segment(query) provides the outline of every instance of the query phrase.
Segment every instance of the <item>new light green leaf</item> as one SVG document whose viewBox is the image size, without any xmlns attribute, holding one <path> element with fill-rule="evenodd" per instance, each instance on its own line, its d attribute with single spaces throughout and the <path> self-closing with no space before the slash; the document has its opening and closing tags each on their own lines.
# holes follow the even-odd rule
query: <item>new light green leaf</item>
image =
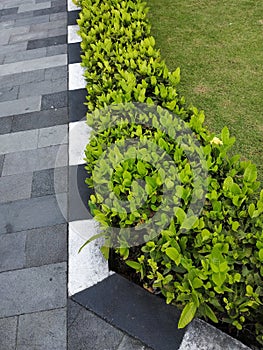
<svg viewBox="0 0 263 350">
<path fill-rule="evenodd" d="M 180 254 L 177 249 L 173 247 L 170 247 L 166 249 L 165 252 L 168 257 L 175 262 L 177 266 L 180 264 L 181 258 Z"/>
<path fill-rule="evenodd" d="M 178 328 L 181 329 L 188 325 L 193 319 L 196 313 L 197 309 L 197 308 L 194 302 L 189 302 L 184 308 L 181 314 L 178 325 Z"/>
</svg>

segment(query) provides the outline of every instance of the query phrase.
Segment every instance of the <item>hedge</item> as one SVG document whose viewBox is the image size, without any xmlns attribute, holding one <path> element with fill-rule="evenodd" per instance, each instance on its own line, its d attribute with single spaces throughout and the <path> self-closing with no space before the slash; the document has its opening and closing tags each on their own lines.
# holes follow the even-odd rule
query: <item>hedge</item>
<svg viewBox="0 0 263 350">
<path fill-rule="evenodd" d="M 139 0 L 132 1 L 104 0 L 81 0 L 77 3 L 82 7 L 78 22 L 82 41 L 82 64 L 85 68 L 85 76 L 87 84 L 87 122 L 93 129 L 93 135 L 85 151 L 87 172 L 91 175 L 86 181 L 89 186 L 95 188 L 95 194 L 90 197 L 90 207 L 95 218 L 100 224 L 107 243 L 102 249 L 106 257 L 110 246 L 114 246 L 127 264 L 138 272 L 147 289 L 155 293 L 161 292 L 168 302 L 182 309 L 179 327 L 184 327 L 196 316 L 210 319 L 215 323 L 220 322 L 248 333 L 254 334 L 258 344 L 263 345 L 263 219 L 263 193 L 260 189 L 255 165 L 248 161 L 241 160 L 240 156 L 230 156 L 229 152 L 235 140 L 225 126 L 220 135 L 211 134 L 204 125 L 204 113 L 186 105 L 185 100 L 177 90 L 180 79 L 180 69 L 170 72 L 155 46 L 155 41 L 150 32 L 146 3 Z M 130 255 L 133 245 L 140 245 L 140 253 Z M 194 209 L 201 205 L 200 212 Z"/>
</svg>

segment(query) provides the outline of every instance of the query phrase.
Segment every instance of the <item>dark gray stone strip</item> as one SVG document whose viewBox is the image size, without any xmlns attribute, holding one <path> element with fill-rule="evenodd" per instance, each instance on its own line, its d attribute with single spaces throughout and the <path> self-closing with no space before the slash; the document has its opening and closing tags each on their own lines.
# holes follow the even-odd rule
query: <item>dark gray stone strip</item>
<svg viewBox="0 0 263 350">
<path fill-rule="evenodd" d="M 79 17 L 79 15 L 80 11 L 78 10 L 74 10 L 76 11 L 72 11 L 68 12 L 68 25 L 73 25 L 77 24 L 77 20 Z"/>
<path fill-rule="evenodd" d="M 33 16 L 40 16 L 50 14 L 48 15 L 56 13 L 65 12 L 67 11 L 66 6 L 66 4 L 61 4 L 63 5 L 55 6 L 50 8 L 38 10 L 33 11 Z"/>
<path fill-rule="evenodd" d="M 83 104 L 86 100 L 87 90 L 85 89 L 80 89 L 76 90 L 70 90 L 69 93 L 69 121 L 72 122 L 78 121 L 82 120 L 85 116 L 87 112 L 87 107 Z"/>
<path fill-rule="evenodd" d="M 53 109 L 67 107 L 68 103 L 68 91 L 64 91 L 56 93 L 43 95 L 42 98 L 41 110 Z"/>
<path fill-rule="evenodd" d="M 31 197 L 34 198 L 48 195 L 52 195 L 56 193 L 60 193 L 67 192 L 68 188 L 68 167 L 60 167 L 62 168 L 50 169 L 46 169 L 38 171 L 33 172 L 32 187 Z M 56 184 L 54 183 L 56 179 Z"/>
<path fill-rule="evenodd" d="M 68 45 L 68 63 L 71 64 L 76 63 L 80 63 L 81 61 L 81 60 L 80 56 L 82 52 L 81 49 L 80 43 L 73 43 Z"/>
<path fill-rule="evenodd" d="M 58 35 L 60 36 L 55 36 L 47 38 L 41 39 L 28 40 L 27 50 L 30 50 L 39 48 L 43 47 L 54 46 L 64 44 L 66 44 L 67 40 L 67 35 Z"/>
<path fill-rule="evenodd" d="M 35 112 L 24 114 L 13 116 L 12 119 L 8 117 L 11 123 L 11 131 L 14 132 L 23 131 L 33 129 L 38 129 L 58 125 L 67 124 L 68 120 L 67 109 L 66 107 L 62 108 L 56 108 L 43 110 L 39 112 Z M 1 132 L 1 123 L 0 125 L 0 134 Z M 3 124 L 5 124 L 5 120 L 4 122 Z"/>
<path fill-rule="evenodd" d="M 12 121 L 13 117 L 11 116 L 12 117 L 8 116 L 10 117 L 5 117 L 1 118 L 0 125 L 0 135 L 5 134 L 11 132 Z"/>
<path fill-rule="evenodd" d="M 85 169 L 85 164 L 81 165 L 71 166 L 69 168 L 69 220 L 70 222 L 78 220 L 84 220 L 93 219 L 88 205 L 88 201 L 90 196 L 93 192 L 85 183 L 85 179 L 89 176 L 88 175 Z"/>
<path fill-rule="evenodd" d="M 163 350 L 179 349 L 184 335 L 185 331 L 177 328 L 180 315 L 179 311 L 173 306 L 166 304 L 164 300 L 153 295 L 117 274 L 114 274 L 91 288 L 85 290 L 74 295 L 72 299 L 89 310 L 95 313 L 110 323 L 146 344 L 154 349 Z"/>
<path fill-rule="evenodd" d="M 12 7 L 14 8 L 9 8 L 0 10 L 0 17 L 8 15 L 12 15 L 17 13 L 18 9 L 18 7 Z"/>
</svg>

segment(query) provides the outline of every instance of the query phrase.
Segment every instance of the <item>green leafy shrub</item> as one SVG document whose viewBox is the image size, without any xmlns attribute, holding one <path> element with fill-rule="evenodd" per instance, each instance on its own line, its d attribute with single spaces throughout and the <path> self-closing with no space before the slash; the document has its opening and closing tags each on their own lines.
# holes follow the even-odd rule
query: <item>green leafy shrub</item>
<svg viewBox="0 0 263 350">
<path fill-rule="evenodd" d="M 255 334 L 258 343 L 263 344 L 263 266 L 263 191 L 260 192 L 256 168 L 252 163 L 228 155 L 234 141 L 225 126 L 218 138 L 213 135 L 204 127 L 204 114 L 193 107 L 188 108 L 176 89 L 180 79 L 180 70 L 170 73 L 155 46 L 154 39 L 150 34 L 150 27 L 146 17 L 146 4 L 140 1 L 96 0 L 80 0 L 82 8 L 79 21 L 83 49 L 82 64 L 86 68 L 88 123 L 94 130 L 92 138 L 85 151 L 88 173 L 93 175 L 85 181 L 89 186 L 95 188 L 95 193 L 90 199 L 90 206 L 96 220 L 100 222 L 106 241 L 103 251 L 107 257 L 109 246 L 113 245 L 129 266 L 137 271 L 146 285 L 157 293 L 161 292 L 169 302 L 183 309 L 178 327 L 184 327 L 196 316 L 208 318 L 215 323 L 219 321 Z M 141 244 L 141 255 L 129 257 L 130 245 Z M 199 213 L 194 209 L 202 204 Z"/>
</svg>

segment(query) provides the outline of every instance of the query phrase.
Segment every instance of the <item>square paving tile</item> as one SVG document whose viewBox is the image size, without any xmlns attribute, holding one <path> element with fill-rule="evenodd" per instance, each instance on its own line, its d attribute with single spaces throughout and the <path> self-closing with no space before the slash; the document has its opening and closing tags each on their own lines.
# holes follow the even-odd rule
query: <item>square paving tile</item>
<svg viewBox="0 0 263 350">
<path fill-rule="evenodd" d="M 42 350 L 66 350 L 67 347 L 66 342 L 66 333 L 67 335 L 66 326 L 66 309 L 58 309 L 54 310 L 24 315 L 19 317 L 19 323 L 17 339 L 17 345 L 16 350 L 27 350 L 31 349 Z"/>
<path fill-rule="evenodd" d="M 61 308 L 66 306 L 66 294 L 67 267 L 66 263 L 59 263 L 50 265 L 0 273 L 0 291 L 1 299 L 0 318 L 45 310 L 48 310 L 56 308 Z"/>
<path fill-rule="evenodd" d="M 0 319 L 0 350 L 16 350 L 16 337 L 17 321 L 18 317 L 10 317 L 8 318 Z"/>
<path fill-rule="evenodd" d="M 55 263 L 67 261 L 67 227 L 66 223 L 61 225 L 51 226 L 27 231 L 26 243 L 25 247 L 26 253 L 26 267 L 34 266 L 38 266 Z"/>
</svg>

